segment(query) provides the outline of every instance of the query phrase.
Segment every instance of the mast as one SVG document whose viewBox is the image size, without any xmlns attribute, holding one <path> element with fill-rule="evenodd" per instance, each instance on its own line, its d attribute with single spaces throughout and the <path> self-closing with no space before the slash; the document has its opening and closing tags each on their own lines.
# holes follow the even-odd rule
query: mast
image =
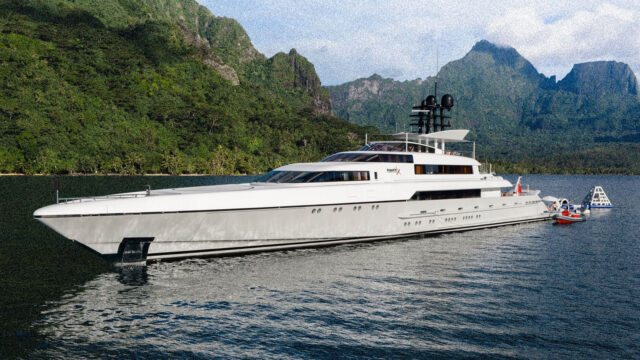
<svg viewBox="0 0 640 360">
<path fill-rule="evenodd" d="M 414 106 L 410 117 L 417 117 L 418 121 L 415 123 L 410 123 L 409 126 L 418 126 L 417 133 L 420 134 L 441 131 L 451 126 L 450 121 L 445 124 L 443 120 L 451 117 L 443 114 L 445 110 L 450 111 L 454 104 L 453 98 L 449 93 L 442 96 L 440 103 L 437 102 L 437 97 L 434 95 L 429 95 L 423 100 L 419 106 Z M 437 79 L 434 90 L 437 94 Z"/>
</svg>

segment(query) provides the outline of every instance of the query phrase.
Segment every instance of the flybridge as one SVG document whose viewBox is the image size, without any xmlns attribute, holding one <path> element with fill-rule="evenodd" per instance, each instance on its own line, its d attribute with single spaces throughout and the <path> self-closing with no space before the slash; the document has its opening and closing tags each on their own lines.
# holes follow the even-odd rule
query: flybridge
<svg viewBox="0 0 640 360">
<path fill-rule="evenodd" d="M 392 135 L 395 138 L 404 139 L 406 144 L 410 144 L 409 141 L 414 142 L 427 148 L 430 152 L 442 154 L 459 155 L 458 153 L 452 152 L 447 153 L 445 145 L 447 143 L 470 142 L 464 139 L 470 130 L 464 129 L 458 129 L 454 130 L 441 131 L 434 133 L 427 134 L 413 133 L 400 133 Z M 471 157 L 475 159 L 475 142 L 473 142 L 473 149 Z"/>
<path fill-rule="evenodd" d="M 359 151 L 389 151 L 420 152 L 440 154 L 462 155 L 456 152 L 447 152 L 444 144 L 449 143 L 470 142 L 464 139 L 470 131 L 465 129 L 451 130 L 443 130 L 451 125 L 449 120 L 445 124 L 445 118 L 450 120 L 450 116 L 445 115 L 445 109 L 448 113 L 454 105 L 454 98 L 449 94 L 444 94 L 438 104 L 436 95 L 429 95 L 423 100 L 419 106 L 414 106 L 410 117 L 417 118 L 417 122 L 409 124 L 413 127 L 417 127 L 416 132 L 403 132 L 391 135 L 395 138 L 404 141 L 392 142 L 385 141 L 369 143 L 365 137 L 365 146 Z M 475 141 L 471 157 L 475 159 Z M 435 91 L 437 92 L 437 81 Z"/>
<path fill-rule="evenodd" d="M 384 141 L 368 142 L 368 138 L 365 139 L 365 145 L 358 151 L 381 151 L 429 153 L 455 155 L 461 155 L 456 152 L 447 152 L 445 145 L 447 143 L 471 142 L 464 139 L 470 131 L 465 129 L 457 129 L 455 130 L 448 130 L 431 133 L 412 133 L 404 132 L 393 134 L 386 134 L 402 141 Z M 475 159 L 475 142 L 472 142 L 473 148 L 471 157 Z"/>
</svg>

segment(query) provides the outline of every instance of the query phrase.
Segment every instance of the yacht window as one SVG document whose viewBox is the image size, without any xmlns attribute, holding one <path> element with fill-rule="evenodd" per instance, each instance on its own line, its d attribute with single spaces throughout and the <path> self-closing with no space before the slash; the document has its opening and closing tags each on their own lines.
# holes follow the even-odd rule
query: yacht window
<svg viewBox="0 0 640 360">
<path fill-rule="evenodd" d="M 413 156 L 405 154 L 382 154 L 376 153 L 372 154 L 352 153 L 337 153 L 339 154 L 334 154 L 320 161 L 323 162 L 380 162 L 403 163 L 413 163 Z"/>
<path fill-rule="evenodd" d="M 432 191 L 419 191 L 415 193 L 409 200 L 434 200 L 449 199 L 472 198 L 479 198 L 481 195 L 481 189 L 466 189 L 464 190 L 454 190 Z"/>
<path fill-rule="evenodd" d="M 368 171 L 337 171 L 315 172 L 293 171 L 272 171 L 255 180 L 256 182 L 275 183 L 298 183 L 321 182 L 352 181 L 366 181 L 370 180 L 369 173 Z"/>
<path fill-rule="evenodd" d="M 414 165 L 414 174 L 473 174 L 472 166 L 462 165 L 429 165 L 418 164 Z"/>
</svg>

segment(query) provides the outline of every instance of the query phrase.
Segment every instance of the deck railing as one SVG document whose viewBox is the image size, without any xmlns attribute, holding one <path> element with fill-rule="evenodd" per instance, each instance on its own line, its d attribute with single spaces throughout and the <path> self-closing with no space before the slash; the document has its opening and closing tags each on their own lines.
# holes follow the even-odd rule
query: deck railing
<svg viewBox="0 0 640 360">
<path fill-rule="evenodd" d="M 57 203 L 80 202 L 87 201 L 106 200 L 111 199 L 132 198 L 136 198 L 150 196 L 146 193 L 137 193 L 133 194 L 122 194 L 110 195 L 98 196 L 76 197 L 57 197 Z"/>
<path fill-rule="evenodd" d="M 140 192 L 123 194 L 115 194 L 98 196 L 76 197 L 59 197 L 60 186 L 56 183 L 56 203 L 60 203 L 79 202 L 87 201 L 106 200 L 111 199 L 134 198 L 145 197 L 151 195 L 151 186 L 149 185 L 146 186 L 146 190 L 144 192 Z"/>
<path fill-rule="evenodd" d="M 480 174 L 495 174 L 495 172 L 493 170 L 492 164 L 487 162 L 485 162 L 480 164 L 479 169 Z"/>
</svg>

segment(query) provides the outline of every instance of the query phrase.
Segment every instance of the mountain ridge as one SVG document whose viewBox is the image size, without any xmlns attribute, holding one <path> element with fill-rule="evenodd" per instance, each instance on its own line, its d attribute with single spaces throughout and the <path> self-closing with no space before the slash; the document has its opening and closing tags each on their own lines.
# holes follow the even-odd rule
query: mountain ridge
<svg viewBox="0 0 640 360">
<path fill-rule="evenodd" d="M 572 69 L 562 80 L 558 82 L 558 87 L 564 90 L 580 94 L 586 94 L 602 92 L 616 92 L 624 94 L 638 95 L 638 88 L 637 79 L 635 75 L 628 64 L 614 61 L 595 61 L 575 64 Z"/>
<path fill-rule="evenodd" d="M 594 62 L 575 66 L 571 73 L 557 83 L 554 76 L 548 77 L 538 72 L 532 64 L 511 47 L 499 46 L 484 40 L 475 44 L 470 51 L 461 58 L 445 64 L 438 73 L 438 94 L 451 93 L 456 101 L 452 114 L 454 127 L 471 129 L 469 138 L 481 144 L 478 153 L 481 157 L 504 161 L 517 161 L 521 159 L 542 158 L 578 150 L 585 150 L 596 143 L 595 139 L 636 139 L 640 131 L 639 102 L 637 94 L 637 80 L 628 65 L 615 62 Z M 326 87 L 331 93 L 334 113 L 358 125 L 376 126 L 383 132 L 408 130 L 409 109 L 434 91 L 435 77 L 404 81 L 383 78 L 376 74 L 335 86 Z M 598 147 L 610 147 L 609 143 L 597 142 Z M 640 170 L 640 163 L 636 162 L 632 167 Z M 607 164 L 612 169 L 614 164 Z"/>
</svg>

